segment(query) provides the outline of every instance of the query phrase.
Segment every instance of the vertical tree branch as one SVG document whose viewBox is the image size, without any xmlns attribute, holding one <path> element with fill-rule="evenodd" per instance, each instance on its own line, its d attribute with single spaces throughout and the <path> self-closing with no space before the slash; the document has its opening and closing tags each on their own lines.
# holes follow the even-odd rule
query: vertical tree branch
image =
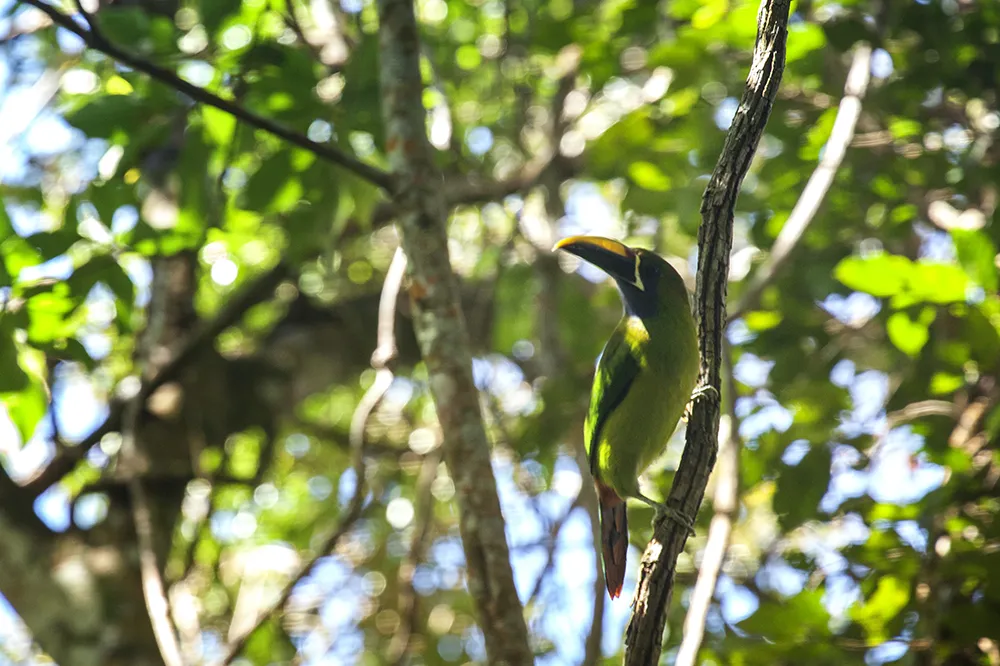
<svg viewBox="0 0 1000 666">
<path fill-rule="evenodd" d="M 704 636 L 705 624 L 720 572 L 725 560 L 731 538 L 733 522 L 739 507 L 739 462 L 742 443 L 739 434 L 739 423 L 735 408 L 736 395 L 731 352 L 727 345 L 725 351 L 725 367 L 727 418 L 721 421 L 719 457 L 712 502 L 714 511 L 696 582 L 692 593 L 687 614 L 684 621 L 682 642 L 674 666 L 695 666 L 698 652 Z"/>
<path fill-rule="evenodd" d="M 723 332 L 726 320 L 726 299 L 735 205 L 742 181 L 747 172 L 770 114 L 783 72 L 790 0 L 762 0 L 758 16 L 758 30 L 753 59 L 743 96 L 704 196 L 701 211 L 695 314 L 698 322 L 701 359 L 700 383 L 719 390 Z M 677 559 L 687 539 L 687 530 L 673 521 L 665 520 L 658 523 L 640 564 L 639 579 L 633 604 L 633 614 L 626 630 L 625 665 L 644 666 L 657 663 L 661 652 L 663 630 L 672 593 Z M 688 427 L 684 452 L 667 502 L 690 516 L 696 515 L 702 501 L 710 472 L 715 462 L 720 414 L 718 400 L 707 397 L 696 402 Z"/>
<path fill-rule="evenodd" d="M 517 666 L 534 662 L 526 627 L 513 579 L 505 533 L 477 391 L 472 378 L 468 336 L 459 301 L 456 281 L 451 269 L 440 180 L 426 134 L 420 68 L 420 49 L 412 0 L 379 0 L 381 99 L 386 132 L 386 146 L 393 175 L 393 192 L 403 249 L 408 257 L 410 281 L 408 291 L 414 312 L 413 321 L 442 430 L 445 459 L 455 483 L 461 533 L 467 565 L 468 586 L 476 605 L 490 663 Z"/>
<path fill-rule="evenodd" d="M 139 566 L 143 595 L 155 640 L 165 666 L 183 666 L 180 644 L 172 622 L 166 590 L 157 558 L 155 546 L 156 535 L 149 498 L 141 478 L 142 461 L 138 443 L 140 418 L 145 401 L 150 393 L 144 388 L 149 376 L 155 374 L 155 362 L 153 358 L 167 336 L 166 328 L 178 318 L 174 311 L 183 309 L 176 304 L 173 273 L 163 261 L 158 268 L 154 268 L 154 277 L 146 327 L 138 346 L 135 361 L 140 370 L 133 395 L 129 397 L 123 409 L 121 433 L 122 437 L 119 465 L 128 477 L 127 485 L 138 549 Z"/>
</svg>

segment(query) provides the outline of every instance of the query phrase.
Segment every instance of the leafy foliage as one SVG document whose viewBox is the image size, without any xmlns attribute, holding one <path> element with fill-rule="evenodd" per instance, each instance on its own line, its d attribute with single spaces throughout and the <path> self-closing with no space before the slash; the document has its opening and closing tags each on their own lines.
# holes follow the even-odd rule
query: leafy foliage
<svg viewBox="0 0 1000 666">
<path fill-rule="evenodd" d="M 740 437 L 740 506 L 699 658 L 730 664 L 996 663 L 1000 617 L 998 442 L 1000 435 L 1000 228 L 996 223 L 1000 11 L 990 2 L 887 2 L 810 0 L 796 6 L 781 96 L 738 203 L 730 300 L 741 303 L 835 131 L 851 54 L 862 42 L 873 45 L 872 73 L 853 143 L 791 259 L 727 331 L 734 370 L 732 412 Z M 61 29 L 41 28 L 3 42 L 4 93 L 29 90 L 44 69 L 62 73 L 50 105 L 11 143 L 0 180 L 0 391 L 4 468 L 21 480 L 87 437 L 148 353 L 143 336 L 166 317 L 164 348 L 177 348 L 280 265 L 289 272 L 196 351 L 180 375 L 183 416 L 166 416 L 151 399 L 142 438 L 188 461 L 181 494 L 153 494 L 172 518 L 162 530 L 167 583 L 185 582 L 204 640 L 194 644 L 206 659 L 233 637 L 229 626 L 264 608 L 340 519 L 355 484 L 347 445 L 352 416 L 371 381 L 378 293 L 395 247 L 381 190 L 350 171 L 88 49 Z M 588 517 L 573 500 L 590 479 L 576 462 L 593 363 L 621 311 L 618 296 L 589 269 L 558 263 L 547 251 L 556 237 L 587 231 L 655 248 L 682 268 L 693 265 L 702 192 L 737 107 L 753 43 L 756 4 L 742 0 L 420 1 L 428 127 L 452 211 L 449 228 L 491 434 L 516 577 L 541 664 L 581 663 L 597 584 Z M 293 659 L 393 664 L 405 649 L 414 663 L 449 664 L 484 658 L 466 583 L 451 479 L 439 459 L 437 425 L 404 305 L 399 306 L 397 379 L 367 423 L 369 508 L 352 530 L 298 587 L 291 604 L 250 638 L 243 653 L 253 664 Z M 156 1 L 140 8 L 110 2 L 93 17 L 103 38 L 292 131 L 383 169 L 386 162 L 377 73 L 378 23 L 374 2 Z M 65 514 L 96 543 L 123 549 L 132 536 L 105 534 L 125 500 L 105 481 L 116 468 L 113 434 L 74 462 L 39 509 L 58 541 Z M 173 295 L 176 316 L 155 310 L 166 260 L 186 260 L 194 283 Z M 607 664 L 617 660 L 627 603 L 608 603 L 598 637 Z M 690 594 L 678 589 L 664 646 L 667 664 L 675 657 Z M 646 481 L 664 493 L 680 451 L 676 436 Z M 681 589 L 693 585 L 705 541 L 696 537 L 678 571 Z M 2 9 L 19 27 L 42 15 L 20 4 Z M 643 547 L 649 513 L 635 510 L 634 545 Z M 703 535 L 712 512 L 709 502 L 698 523 Z"/>
</svg>

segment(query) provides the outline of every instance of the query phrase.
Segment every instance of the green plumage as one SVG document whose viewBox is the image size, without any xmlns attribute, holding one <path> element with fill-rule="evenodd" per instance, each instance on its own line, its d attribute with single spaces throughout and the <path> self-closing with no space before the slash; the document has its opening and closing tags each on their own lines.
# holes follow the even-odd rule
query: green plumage
<svg viewBox="0 0 1000 666">
<path fill-rule="evenodd" d="M 638 477 L 662 451 L 677 425 L 691 396 L 698 374 L 698 351 L 695 327 L 685 291 L 662 299 L 663 309 L 652 317 L 642 318 L 627 315 L 620 321 L 606 345 L 598 367 L 592 391 L 590 408 L 585 427 L 585 440 L 592 474 L 623 498 L 636 496 L 638 492 Z"/>
<path fill-rule="evenodd" d="M 624 578 L 628 536 L 625 500 L 630 497 L 642 498 L 637 478 L 662 451 L 684 413 L 697 380 L 699 368 L 698 340 L 686 288 L 679 274 L 666 261 L 651 252 L 629 248 L 615 241 L 594 237 L 573 237 L 560 242 L 556 247 L 571 252 L 608 272 L 617 281 L 626 311 L 606 345 L 597 368 L 584 432 L 590 469 L 600 498 L 602 545 L 607 587 L 612 597 L 620 595 Z"/>
</svg>

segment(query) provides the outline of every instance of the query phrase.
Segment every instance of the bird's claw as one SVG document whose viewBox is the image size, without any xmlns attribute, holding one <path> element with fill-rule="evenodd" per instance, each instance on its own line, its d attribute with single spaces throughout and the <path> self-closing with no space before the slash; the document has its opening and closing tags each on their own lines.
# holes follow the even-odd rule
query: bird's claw
<svg viewBox="0 0 1000 666">
<path fill-rule="evenodd" d="M 719 391 L 713 386 L 709 384 L 702 384 L 695 388 L 692 393 L 690 401 L 686 404 L 682 419 L 686 424 L 692 415 L 694 403 L 700 398 L 706 397 L 714 394 L 717 400 L 720 396 Z"/>
<path fill-rule="evenodd" d="M 716 399 L 720 399 L 720 394 L 717 388 L 709 384 L 702 384 L 695 388 L 692 393 L 691 400 L 693 402 L 702 397 L 714 394 Z"/>
<path fill-rule="evenodd" d="M 689 536 L 694 536 L 695 533 L 693 520 L 680 511 L 661 503 L 639 494 L 636 497 L 654 509 L 655 513 L 653 524 L 655 525 L 665 519 L 669 519 L 686 528 Z"/>
<path fill-rule="evenodd" d="M 665 519 L 671 520 L 685 528 L 688 536 L 693 536 L 696 534 L 693 521 L 680 511 L 677 510 L 663 504 L 657 504 L 655 510 L 654 525 Z"/>
</svg>

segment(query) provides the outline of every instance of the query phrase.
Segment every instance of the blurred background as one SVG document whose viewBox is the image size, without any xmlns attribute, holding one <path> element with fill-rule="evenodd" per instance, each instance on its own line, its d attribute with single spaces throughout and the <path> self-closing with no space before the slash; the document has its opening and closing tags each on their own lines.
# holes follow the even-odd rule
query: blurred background
<svg viewBox="0 0 1000 666">
<path fill-rule="evenodd" d="M 385 169 L 377 64 L 377 13 L 373 0 L 133 0 L 0 2 L 0 641 L 0 664 L 162 664 L 144 603 L 123 444 L 133 434 L 172 616 L 187 663 L 216 663 L 259 621 L 234 664 L 482 664 L 486 654 L 467 590 L 452 482 L 441 458 L 440 435 L 404 298 L 396 309 L 398 355 L 392 385 L 364 423 L 365 507 L 329 554 L 322 551 L 359 484 L 349 448 L 351 420 L 372 381 L 379 293 L 397 244 L 390 209 L 379 189 L 316 150 L 328 145 Z M 663 664 L 1000 664 L 1000 386 L 1000 315 L 997 207 L 1000 62 L 1000 5 L 986 0 L 803 0 L 792 5 L 785 75 L 774 111 L 737 203 L 720 461 L 678 572 L 662 660 Z M 539 665 L 618 663 L 638 558 L 650 535 L 651 511 L 632 510 L 630 564 L 622 599 L 607 601 L 592 538 L 594 497 L 582 450 L 582 427 L 595 360 L 622 311 L 618 295 L 600 272 L 548 251 L 564 234 L 601 234 L 659 251 L 693 283 L 701 196 L 740 101 L 755 36 L 757 4 L 735 0 L 418 0 L 428 137 L 437 151 L 454 270 L 459 277 L 517 585 Z M 683 445 L 680 431 L 643 479 L 649 495 L 665 498 Z M 140 410 L 128 410 L 140 365 L 170 370 Z M 178 90 L 185 81 L 254 115 L 239 120 Z M 129 55 L 160 66 L 158 80 L 105 54 Z M 305 140 L 294 146 L 261 126 L 259 117 Z M 91 36 L 90 45 L 51 18 L 54 11 Z M 294 591 L 275 613 L 268 610 L 291 581 Z"/>
</svg>

